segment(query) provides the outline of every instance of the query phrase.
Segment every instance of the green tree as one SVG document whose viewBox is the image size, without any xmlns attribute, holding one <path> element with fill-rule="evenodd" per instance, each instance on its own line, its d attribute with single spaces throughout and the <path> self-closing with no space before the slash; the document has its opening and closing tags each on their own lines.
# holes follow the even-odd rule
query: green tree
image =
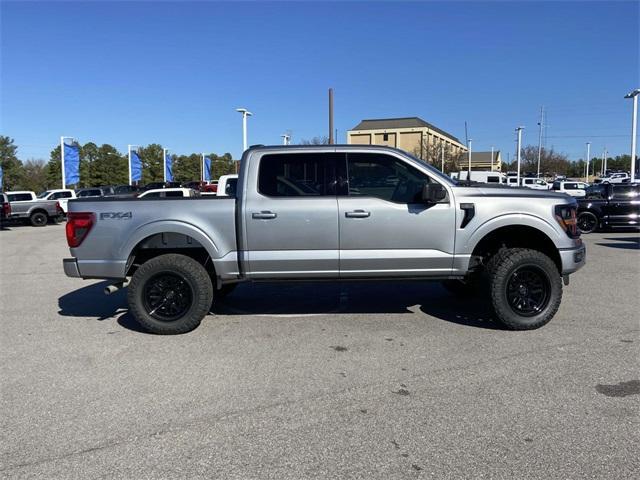
<svg viewBox="0 0 640 480">
<path fill-rule="evenodd" d="M 163 159 L 163 147 L 158 144 L 151 144 L 145 147 L 141 147 L 138 151 L 142 164 L 142 184 L 153 182 L 163 181 L 164 176 L 163 167 L 164 166 Z"/>
<path fill-rule="evenodd" d="M 19 189 L 30 190 L 38 193 L 47 189 L 48 184 L 47 179 L 47 175 L 46 162 L 41 159 L 30 159 L 25 162 L 22 167 L 21 178 L 19 184 Z"/>
<path fill-rule="evenodd" d="M 195 154 L 176 156 L 173 166 L 173 173 L 174 181 L 185 183 L 191 181 L 198 181 L 201 177 L 201 173 L 202 155 L 193 153 Z"/>
<path fill-rule="evenodd" d="M 93 165 L 92 173 L 93 179 L 92 186 L 98 186 L 128 184 L 128 171 L 127 158 L 123 155 L 114 147 L 108 144 L 103 144 L 97 150 L 97 155 Z"/>
<path fill-rule="evenodd" d="M 0 190 L 12 190 L 19 186 L 22 174 L 22 162 L 16 157 L 18 147 L 14 144 L 14 140 L 7 136 L 0 135 L 0 165 L 2 166 L 3 176 L 3 183 L 0 187 Z"/>
<path fill-rule="evenodd" d="M 96 144 L 90 141 L 80 148 L 80 186 L 85 187 L 94 186 L 96 185 L 95 178 L 95 164 L 98 157 L 98 148 Z"/>
<path fill-rule="evenodd" d="M 60 146 L 58 145 L 51 151 L 50 155 L 50 159 L 46 166 L 46 174 L 47 188 L 60 188 L 62 179 L 61 170 L 61 163 Z"/>
</svg>

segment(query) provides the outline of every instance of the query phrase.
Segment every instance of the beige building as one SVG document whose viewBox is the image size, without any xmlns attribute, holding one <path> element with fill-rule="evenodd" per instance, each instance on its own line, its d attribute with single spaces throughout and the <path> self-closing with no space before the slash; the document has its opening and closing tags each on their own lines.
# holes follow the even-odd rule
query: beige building
<svg viewBox="0 0 640 480">
<path fill-rule="evenodd" d="M 443 143 L 448 156 L 456 156 L 467 151 L 466 146 L 459 141 L 456 137 L 440 129 L 417 117 L 377 119 L 363 120 L 355 127 L 347 132 L 347 144 L 380 145 L 385 145 L 401 149 L 425 159 L 435 155 L 435 148 L 440 149 Z M 433 155 L 428 151 L 433 148 Z"/>
<path fill-rule="evenodd" d="M 476 152 L 472 151 L 471 158 L 471 169 L 475 171 L 501 171 L 502 167 L 502 160 L 500 150 L 492 152 Z M 468 166 L 468 157 L 465 156 L 462 162 L 462 166 Z"/>
</svg>

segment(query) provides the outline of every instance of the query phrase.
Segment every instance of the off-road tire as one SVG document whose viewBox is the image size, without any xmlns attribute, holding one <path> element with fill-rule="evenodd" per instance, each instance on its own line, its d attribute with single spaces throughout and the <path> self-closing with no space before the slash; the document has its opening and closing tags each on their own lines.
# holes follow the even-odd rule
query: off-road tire
<svg viewBox="0 0 640 480">
<path fill-rule="evenodd" d="M 562 297 L 562 281 L 556 265 L 548 256 L 536 250 L 521 248 L 503 248 L 488 261 L 486 268 L 486 274 L 490 296 L 490 303 L 496 320 L 510 330 L 530 330 L 539 328 L 549 322 L 556 313 L 560 305 Z M 514 272 L 520 272 L 524 269 L 531 269 L 539 274 L 547 283 L 547 298 L 539 312 L 528 316 L 520 315 L 509 303 L 507 289 Z"/>
<path fill-rule="evenodd" d="M 577 220 L 578 228 L 582 234 L 588 234 L 597 231 L 599 225 L 599 221 L 597 217 L 593 212 L 585 211 L 578 214 Z M 581 221 L 581 216 L 584 222 L 585 218 L 587 218 L 592 222 L 593 226 L 592 228 L 586 228 L 584 229 L 580 227 Z"/>
<path fill-rule="evenodd" d="M 46 226 L 48 222 L 48 218 L 46 214 L 43 212 L 35 212 L 30 215 L 29 220 L 31 225 L 35 227 L 41 227 Z"/>
<path fill-rule="evenodd" d="M 203 318 L 209 313 L 213 298 L 213 287 L 208 273 L 202 265 L 192 258 L 178 254 L 165 254 L 151 259 L 141 265 L 134 274 L 128 287 L 128 300 L 130 312 L 139 324 L 152 333 L 167 335 L 185 333 L 193 330 L 199 326 Z M 145 298 L 145 285 L 161 275 L 168 275 L 177 277 L 185 283 L 190 291 L 190 306 L 180 317 L 170 321 L 164 321 L 152 315 L 148 307 L 148 302 Z"/>
</svg>

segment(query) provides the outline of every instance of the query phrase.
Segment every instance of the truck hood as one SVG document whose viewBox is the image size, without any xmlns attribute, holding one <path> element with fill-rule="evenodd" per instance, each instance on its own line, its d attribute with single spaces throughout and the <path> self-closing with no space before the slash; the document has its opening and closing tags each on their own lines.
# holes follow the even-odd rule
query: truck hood
<svg viewBox="0 0 640 480">
<path fill-rule="evenodd" d="M 510 198 L 554 199 L 565 200 L 574 198 L 564 193 L 555 192 L 550 190 L 535 190 L 523 187 L 507 187 L 499 186 L 493 187 L 489 186 L 467 187 L 457 187 L 454 188 L 456 195 L 466 197 L 488 197 L 497 198 L 512 197 Z"/>
</svg>

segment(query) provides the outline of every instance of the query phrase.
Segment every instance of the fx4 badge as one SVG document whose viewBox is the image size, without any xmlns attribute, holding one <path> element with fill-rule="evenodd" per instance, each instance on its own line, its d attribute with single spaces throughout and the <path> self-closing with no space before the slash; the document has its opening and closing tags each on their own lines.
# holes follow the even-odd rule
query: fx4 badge
<svg viewBox="0 0 640 480">
<path fill-rule="evenodd" d="M 125 219 L 129 220 L 132 219 L 132 212 L 101 212 L 100 215 L 100 220 L 105 220 L 112 219 L 121 220 Z"/>
</svg>

